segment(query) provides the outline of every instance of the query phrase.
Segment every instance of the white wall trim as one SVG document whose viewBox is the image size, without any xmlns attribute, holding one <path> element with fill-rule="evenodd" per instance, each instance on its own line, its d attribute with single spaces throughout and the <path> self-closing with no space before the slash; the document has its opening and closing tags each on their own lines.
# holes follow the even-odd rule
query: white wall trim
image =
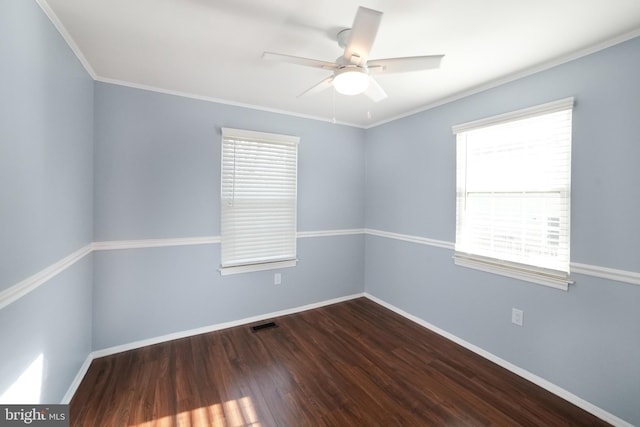
<svg viewBox="0 0 640 427">
<path fill-rule="evenodd" d="M 322 122 L 325 122 L 357 128 L 364 129 L 365 126 L 358 124 L 341 121 L 337 121 L 334 123 L 332 118 L 317 116 L 261 106 L 259 105 L 243 103 L 235 101 L 219 98 L 163 88 L 115 79 L 100 76 L 96 76 L 93 80 L 103 83 L 126 87 L 168 95 L 198 100 L 236 107 L 249 109 L 271 113 L 279 114 Z"/>
<path fill-rule="evenodd" d="M 130 240 L 94 242 L 86 246 L 18 283 L 0 292 L 0 310 L 24 296 L 81 259 L 93 251 L 128 249 L 138 249 L 159 247 L 182 246 L 220 243 L 220 236 L 205 236 L 199 237 Z M 450 250 L 454 251 L 454 243 L 450 242 L 368 228 L 342 229 L 298 232 L 297 237 L 302 238 L 329 237 L 356 235 L 361 234 L 386 238 Z M 573 262 L 570 265 L 572 274 L 578 274 L 636 285 L 640 285 L 640 273 L 636 272 Z"/>
<path fill-rule="evenodd" d="M 297 307 L 278 311 L 237 320 L 174 333 L 111 347 L 91 352 L 79 370 L 60 403 L 67 404 L 70 402 L 81 383 L 89 368 L 93 360 L 99 358 L 147 346 L 220 330 L 238 326 L 246 325 L 274 318 L 297 313 L 359 298 L 364 297 L 365 293 L 359 293 Z"/>
<path fill-rule="evenodd" d="M 84 361 L 74 379 L 70 385 L 62 399 L 61 404 L 69 404 L 75 393 L 80 385 L 90 366 L 93 359 L 91 352 Z"/>
<path fill-rule="evenodd" d="M 632 284 L 640 285 L 640 273 L 592 265 L 570 262 L 571 273 L 581 274 L 616 281 Z"/>
<path fill-rule="evenodd" d="M 633 427 L 633 425 L 595 405 L 556 385 L 489 352 L 454 335 L 430 323 L 370 294 L 365 292 L 365 297 L 426 328 L 498 365 L 554 394 L 605 421 L 619 427 Z"/>
<path fill-rule="evenodd" d="M 106 250 L 129 249 L 136 249 L 162 247 L 213 244 L 220 243 L 220 236 L 205 236 L 201 237 L 174 238 L 154 239 L 127 240 L 115 241 L 105 241 L 92 243 L 93 250 L 99 251 Z"/>
<path fill-rule="evenodd" d="M 338 121 L 337 124 L 364 129 L 369 129 L 453 102 L 458 100 L 549 69 L 594 53 L 624 42 L 640 35 L 640 30 L 636 29 L 609 39 L 597 44 L 560 57 L 543 64 L 537 65 L 460 92 L 433 102 L 396 116 L 365 125 Z M 145 90 L 166 94 L 256 110 L 326 122 L 333 122 L 329 118 L 297 113 L 291 111 L 269 108 L 262 106 L 243 103 L 173 90 L 99 76 L 88 61 L 75 41 L 48 4 L 46 0 L 35 0 L 62 36 L 93 80 L 105 83 Z"/>
<path fill-rule="evenodd" d="M 365 296 L 363 292 L 346 296 L 309 304 L 292 308 L 249 317 L 241 319 L 173 333 L 151 338 L 132 342 L 91 352 L 92 359 L 103 357 L 130 350 L 183 338 L 249 324 L 265 320 L 301 312 L 358 298 Z"/>
<path fill-rule="evenodd" d="M 80 49 L 73 38 L 62 23 L 53 10 L 49 5 L 46 0 L 35 0 L 45 14 L 49 19 L 68 45 L 91 78 L 95 81 L 97 77 L 95 71 Z"/>
<path fill-rule="evenodd" d="M 388 238 L 398 240 L 430 246 L 446 249 L 454 250 L 454 243 L 450 242 L 426 238 L 412 235 L 402 234 L 367 228 L 364 232 L 369 235 Z"/>
<path fill-rule="evenodd" d="M 636 285 L 640 285 L 640 273 L 636 272 L 610 268 L 593 265 L 571 262 L 570 269 L 572 274 L 580 274 L 595 277 Z M 441 248 L 455 250 L 455 244 L 451 242 L 430 239 L 422 237 L 395 233 L 366 228 L 365 233 L 369 235 L 388 238 L 403 241 Z"/>
<path fill-rule="evenodd" d="M 0 292 L 0 309 L 1 309 L 23 297 L 74 264 L 92 251 L 91 245 L 87 245 L 33 275 L 10 287 Z"/>
<path fill-rule="evenodd" d="M 442 336 L 523 378 L 533 383 L 605 421 L 619 427 L 633 427 L 633 425 L 601 408 L 554 384 L 549 381 L 511 363 L 436 326 L 389 303 L 366 292 L 327 300 L 320 302 L 232 321 L 165 335 L 111 347 L 91 352 L 81 367 L 62 400 L 62 404 L 69 404 L 93 360 L 99 358 L 147 346 L 178 339 L 249 324 L 269 319 L 305 311 L 362 297 L 366 298 Z"/>
<path fill-rule="evenodd" d="M 203 236 L 199 237 L 173 238 L 109 241 L 93 242 L 42 270 L 16 284 L 0 292 L 0 309 L 16 301 L 75 263 L 87 255 L 94 251 L 154 248 L 161 247 L 184 246 L 210 244 L 220 244 L 220 236 Z M 365 229 L 337 229 L 333 230 L 299 232 L 297 238 L 331 237 L 363 234 Z"/>
<path fill-rule="evenodd" d="M 365 129 L 363 125 L 341 121 L 336 121 L 330 118 L 299 113 L 291 111 L 265 107 L 259 105 L 243 103 L 226 99 L 212 97 L 147 85 L 116 79 L 106 77 L 98 75 L 60 19 L 57 16 L 46 0 L 35 0 L 60 34 L 78 59 L 89 75 L 94 81 L 148 91 L 169 95 L 199 100 L 237 107 L 278 114 L 347 126 L 356 128 Z"/>
<path fill-rule="evenodd" d="M 202 237 L 172 238 L 158 239 L 123 240 L 119 241 L 104 241 L 92 243 L 92 249 L 98 251 L 105 250 L 128 249 L 137 249 L 157 247 L 162 247 L 205 244 L 216 244 L 221 242 L 220 236 L 204 236 Z M 363 234 L 365 229 L 338 229 L 334 230 L 306 231 L 297 233 L 297 238 L 330 237 L 350 235 Z"/>
<path fill-rule="evenodd" d="M 364 234 L 365 229 L 361 228 L 354 229 L 339 229 L 331 230 L 311 231 L 297 232 L 297 238 L 304 238 L 327 237 L 344 236 L 349 235 L 353 235 Z"/>
<path fill-rule="evenodd" d="M 454 135 L 475 130 L 486 127 L 499 125 L 518 120 L 530 118 L 544 114 L 549 114 L 566 110 L 572 110 L 574 103 L 574 97 L 565 98 L 538 105 L 487 117 L 452 126 L 452 131 Z"/>
<path fill-rule="evenodd" d="M 426 111 L 500 86 L 547 70 L 592 54 L 640 36 L 640 29 L 635 29 L 612 38 L 597 44 L 557 58 L 548 62 L 534 66 L 477 86 L 462 91 L 404 113 L 367 125 L 366 130 Z"/>
</svg>

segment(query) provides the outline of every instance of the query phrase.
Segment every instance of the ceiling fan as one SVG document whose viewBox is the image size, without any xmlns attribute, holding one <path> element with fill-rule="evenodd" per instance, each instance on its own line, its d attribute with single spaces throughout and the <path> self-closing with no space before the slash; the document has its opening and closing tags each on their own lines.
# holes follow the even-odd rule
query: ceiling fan
<svg viewBox="0 0 640 427">
<path fill-rule="evenodd" d="M 298 97 L 320 92 L 332 86 L 340 93 L 347 95 L 354 95 L 364 93 L 375 102 L 385 99 L 387 95 L 380 85 L 374 80 L 372 75 L 398 73 L 425 70 L 438 68 L 444 55 L 438 55 L 392 58 L 372 60 L 368 58 L 382 18 L 382 12 L 377 11 L 363 7 L 359 7 L 351 29 L 344 29 L 337 34 L 338 45 L 344 49 L 344 53 L 333 62 L 324 61 L 264 51 L 263 58 L 333 71 L 333 74 L 299 95 Z"/>
</svg>

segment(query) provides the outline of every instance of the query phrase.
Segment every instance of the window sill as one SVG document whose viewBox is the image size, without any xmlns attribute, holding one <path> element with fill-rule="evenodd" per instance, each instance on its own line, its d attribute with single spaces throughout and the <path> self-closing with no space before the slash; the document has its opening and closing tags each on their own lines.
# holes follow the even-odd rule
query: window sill
<svg viewBox="0 0 640 427">
<path fill-rule="evenodd" d="M 566 291 L 568 291 L 568 285 L 574 283 L 567 277 L 562 277 L 558 274 L 554 274 L 542 269 L 528 268 L 518 266 L 514 264 L 494 259 L 490 259 L 466 254 L 455 254 L 453 262 L 457 265 L 482 271 L 500 275 L 542 285 Z"/>
<path fill-rule="evenodd" d="M 297 259 L 289 260 L 244 265 L 222 267 L 218 270 L 222 276 L 251 272 L 293 267 L 297 265 Z"/>
</svg>

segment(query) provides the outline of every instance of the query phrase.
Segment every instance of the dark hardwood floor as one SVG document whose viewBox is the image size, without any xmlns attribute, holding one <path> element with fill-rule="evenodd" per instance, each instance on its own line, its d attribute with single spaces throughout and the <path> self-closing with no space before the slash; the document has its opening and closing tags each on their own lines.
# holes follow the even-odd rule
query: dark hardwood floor
<svg viewBox="0 0 640 427">
<path fill-rule="evenodd" d="M 71 426 L 352 426 L 598 426 L 607 424 L 586 412 L 496 365 L 367 299 L 359 299 L 274 319 L 278 327 L 252 332 L 249 325 L 163 343 L 94 360 L 71 402 L 70 410 Z"/>
</svg>

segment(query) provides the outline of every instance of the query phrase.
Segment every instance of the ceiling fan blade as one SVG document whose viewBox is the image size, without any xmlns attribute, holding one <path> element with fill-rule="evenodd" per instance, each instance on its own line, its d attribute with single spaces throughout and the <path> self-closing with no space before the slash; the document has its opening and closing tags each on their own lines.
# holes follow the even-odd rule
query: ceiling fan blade
<svg viewBox="0 0 640 427">
<path fill-rule="evenodd" d="M 360 58 L 355 61 L 356 65 L 364 65 L 368 58 L 370 51 L 375 39 L 382 17 L 382 12 L 377 11 L 363 7 L 359 7 L 351 29 L 351 32 L 343 56 L 345 60 L 354 63 L 355 58 Z"/>
<path fill-rule="evenodd" d="M 323 80 L 317 84 L 313 86 L 297 96 L 299 98 L 308 95 L 318 93 L 327 89 L 331 87 L 333 82 L 334 77 L 332 75 Z"/>
<path fill-rule="evenodd" d="M 294 56 L 270 52 L 264 52 L 262 58 L 268 60 L 277 61 L 290 63 L 300 65 L 330 70 L 334 70 L 338 67 L 335 63 L 324 61 Z"/>
<path fill-rule="evenodd" d="M 371 74 L 387 73 L 397 73 L 417 71 L 438 68 L 444 55 L 432 55 L 430 56 L 424 56 L 408 57 L 381 59 L 368 61 L 367 66 Z"/>
<path fill-rule="evenodd" d="M 365 90 L 365 95 L 375 102 L 378 102 L 387 98 L 388 96 L 381 86 L 377 82 L 374 78 L 370 77 L 369 85 L 366 91 Z"/>
</svg>

